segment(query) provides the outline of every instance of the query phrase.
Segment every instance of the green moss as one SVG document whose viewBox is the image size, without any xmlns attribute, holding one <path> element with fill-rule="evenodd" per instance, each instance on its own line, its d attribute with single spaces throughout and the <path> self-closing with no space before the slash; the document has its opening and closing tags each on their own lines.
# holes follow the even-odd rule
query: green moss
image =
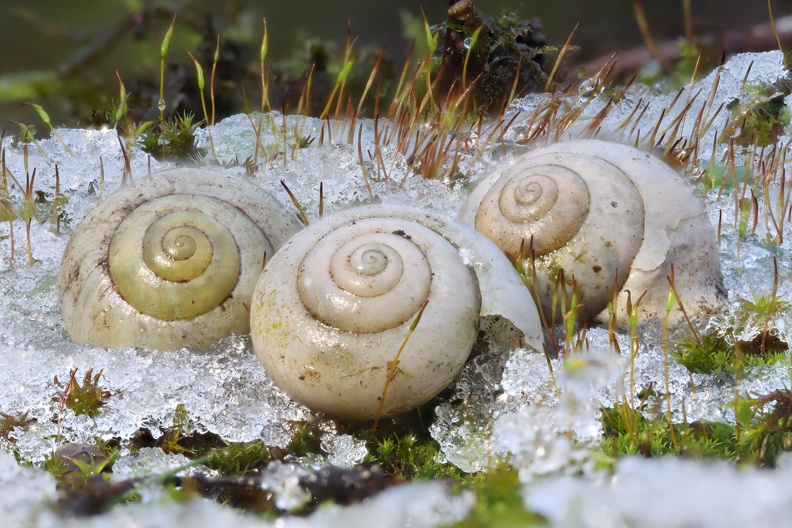
<svg viewBox="0 0 792 528">
<path fill-rule="evenodd" d="M 304 456 L 321 453 L 320 441 L 321 433 L 314 422 L 292 422 L 293 432 L 290 443 L 287 447 L 287 452 L 295 456 Z"/>
<path fill-rule="evenodd" d="M 745 369 L 772 364 L 787 360 L 789 345 L 783 341 L 771 330 L 770 321 L 789 310 L 789 303 L 777 294 L 778 284 L 778 275 L 776 271 L 772 292 L 766 295 L 752 294 L 752 300 L 741 299 L 736 310 L 722 325 L 717 334 L 691 335 L 676 342 L 672 353 L 673 357 L 692 372 L 699 373 L 725 373 L 733 375 L 741 375 Z M 750 340 L 739 340 L 734 336 L 739 332 L 744 334 L 745 329 L 755 329 L 756 335 Z"/>
<path fill-rule="evenodd" d="M 161 448 L 164 453 L 173 454 L 181 454 L 188 457 L 193 457 L 195 453 L 191 447 L 187 445 L 187 440 L 182 434 L 182 428 L 171 428 L 162 435 L 162 441 L 159 447 Z"/>
<path fill-rule="evenodd" d="M 715 50 L 714 47 L 703 46 L 695 40 L 691 42 L 685 39 L 679 39 L 678 45 L 680 49 L 680 56 L 675 66 L 675 70 L 666 82 L 671 81 L 674 90 L 678 89 L 689 84 L 691 79 L 695 74 L 697 79 L 701 79 L 716 67 L 718 66 L 720 59 L 720 50 Z"/>
<path fill-rule="evenodd" d="M 476 496 L 476 503 L 466 518 L 452 525 L 456 528 L 496 528 L 536 526 L 546 526 L 546 519 L 524 508 L 522 486 L 519 480 L 517 471 L 506 464 L 502 463 L 487 472 L 472 482 L 470 487 Z"/>
<path fill-rule="evenodd" d="M 204 433 L 194 432 L 198 428 L 184 404 L 178 404 L 174 412 L 172 424 L 155 440 L 148 430 L 140 430 L 130 448 L 135 450 L 145 447 L 161 449 L 164 453 L 178 453 L 194 461 L 199 460 L 208 468 L 219 472 L 224 476 L 236 476 L 246 474 L 265 465 L 279 454 L 259 440 L 247 442 L 229 442 L 213 433 Z"/>
<path fill-rule="evenodd" d="M 677 342 L 672 352 L 673 357 L 692 372 L 697 373 L 725 373 L 733 375 L 738 375 L 746 369 L 761 366 L 774 364 L 787 359 L 788 346 L 772 335 L 759 335 L 751 341 L 739 341 L 733 344 L 728 341 L 726 337 L 712 334 L 704 334 L 697 340 L 691 336 Z"/>
<path fill-rule="evenodd" d="M 787 89 L 779 91 L 777 86 L 760 85 L 746 85 L 741 100 L 736 100 L 726 107 L 731 111 L 731 119 L 733 127 L 740 126 L 740 132 L 735 138 L 737 143 L 744 146 L 756 145 L 761 146 L 767 146 L 775 142 L 781 130 L 790 123 L 791 113 L 784 103 L 784 97 L 789 93 Z M 731 127 L 725 131 L 731 133 Z"/>
<path fill-rule="evenodd" d="M 54 397 L 54 401 L 61 401 L 62 405 L 71 410 L 77 415 L 86 415 L 94 417 L 99 415 L 101 408 L 113 394 L 103 388 L 99 383 L 103 370 L 98 371 L 95 375 L 92 368 L 86 371 L 81 386 L 76 377 L 77 369 L 70 370 L 68 382 L 61 383 L 56 375 L 54 381 L 55 385 L 62 388 L 62 393 Z"/>
<path fill-rule="evenodd" d="M 734 436 L 737 447 L 738 460 L 753 463 L 760 466 L 774 467 L 779 453 L 792 450 L 792 425 L 789 420 L 792 416 L 792 389 L 782 389 L 763 396 L 753 397 L 740 397 L 734 402 L 735 414 L 738 426 Z"/>
<path fill-rule="evenodd" d="M 253 441 L 240 443 L 226 442 L 226 447 L 212 450 L 210 458 L 203 464 L 211 469 L 215 470 L 226 476 L 243 475 L 252 470 L 262 467 L 271 460 L 269 449 L 262 441 Z"/>
<path fill-rule="evenodd" d="M 763 324 L 770 318 L 776 317 L 788 311 L 790 304 L 783 300 L 783 296 L 777 294 L 777 284 L 773 292 L 767 295 L 760 295 L 752 294 L 752 300 L 744 299 L 740 299 L 740 318 L 743 323 L 751 321 Z"/>
<path fill-rule="evenodd" d="M 118 457 L 117 451 L 113 450 L 108 451 L 106 444 L 98 440 L 96 444 L 64 444 L 55 451 L 42 463 L 42 467 L 53 475 L 57 479 L 59 489 L 79 489 L 90 485 L 94 486 L 109 479 L 108 475 L 113 464 Z"/>
<path fill-rule="evenodd" d="M 15 440 L 9 437 L 11 433 L 16 427 L 23 428 L 34 420 L 27 418 L 29 412 L 13 414 L 7 414 L 0 411 L 0 439 L 15 443 Z"/>
<path fill-rule="evenodd" d="M 139 144 L 142 150 L 158 159 L 169 160 L 200 157 L 204 152 L 195 146 L 195 132 L 202 122 L 193 122 L 195 114 L 185 113 L 175 118 L 168 119 L 161 123 L 144 126 L 138 138 Z"/>
<path fill-rule="evenodd" d="M 605 454 L 615 459 L 627 455 L 640 455 L 646 457 L 653 457 L 669 455 L 684 455 L 699 458 L 734 459 L 736 452 L 734 437 L 736 429 L 728 424 L 713 422 L 695 422 L 670 425 L 666 415 L 660 415 L 653 419 L 646 418 L 642 412 L 634 410 L 624 404 L 601 409 L 601 420 L 604 432 L 601 446 Z"/>
<path fill-rule="evenodd" d="M 204 433 L 194 432 L 197 428 L 189 412 L 183 404 L 178 404 L 175 409 L 171 426 L 165 430 L 158 440 L 152 443 L 149 447 L 159 447 L 164 453 L 176 453 L 181 454 L 193 460 L 208 456 L 213 449 L 220 448 L 225 444 L 219 436 L 213 433 Z"/>
<path fill-rule="evenodd" d="M 706 459 L 721 459 L 761 466 L 774 467 L 779 453 L 792 450 L 792 390 L 784 389 L 760 396 L 738 396 L 732 404 L 736 419 L 736 425 L 726 423 L 702 421 L 670 424 L 667 415 L 662 414 L 650 419 L 644 413 L 645 405 L 638 405 L 643 410 L 635 410 L 623 404 L 600 410 L 604 433 L 601 444 L 604 454 L 615 459 L 625 455 L 640 455 L 646 457 L 653 457 L 669 455 Z"/>
<path fill-rule="evenodd" d="M 539 516 L 526 510 L 523 505 L 523 494 L 517 471 L 504 461 L 481 473 L 465 473 L 452 464 L 446 461 L 438 443 L 427 434 L 419 433 L 422 429 L 415 424 L 396 420 L 383 431 L 377 433 L 370 439 L 369 453 L 364 462 L 378 464 L 388 476 L 403 480 L 453 479 L 457 492 L 472 491 L 477 499 L 475 505 L 466 518 L 453 525 L 458 528 L 524 526 L 542 525 L 545 521 Z M 358 430 L 358 436 L 367 432 Z"/>
<path fill-rule="evenodd" d="M 48 472 L 57 479 L 68 470 L 69 465 L 67 460 L 61 458 L 57 458 L 51 455 L 41 463 L 41 467 Z"/>
<path fill-rule="evenodd" d="M 422 438 L 415 434 L 402 434 L 395 433 L 375 439 L 370 449 L 370 454 L 365 458 L 365 462 L 378 464 L 388 475 L 398 478 L 420 480 L 447 477 L 461 480 L 465 474 L 450 463 L 446 462 L 439 445 L 436 441 L 430 438 Z"/>
<path fill-rule="evenodd" d="M 698 181 L 699 190 L 703 193 L 713 190 L 717 192 L 729 191 L 744 184 L 746 181 L 750 181 L 754 179 L 754 175 L 750 169 L 743 166 L 739 166 L 717 162 L 712 158 L 709 163 L 704 166 L 699 166 L 697 170 L 703 174 Z"/>
<path fill-rule="evenodd" d="M 672 354 L 674 358 L 692 372 L 699 373 L 730 372 L 734 370 L 733 353 L 733 348 L 726 342 L 725 338 L 709 334 L 700 336 L 700 343 L 691 336 L 679 341 L 674 348 Z"/>
</svg>

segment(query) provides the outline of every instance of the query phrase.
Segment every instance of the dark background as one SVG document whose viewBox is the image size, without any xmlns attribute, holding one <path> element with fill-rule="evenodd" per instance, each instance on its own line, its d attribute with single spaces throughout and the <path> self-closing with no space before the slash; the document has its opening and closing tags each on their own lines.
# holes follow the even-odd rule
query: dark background
<svg viewBox="0 0 792 528">
<path fill-rule="evenodd" d="M 206 0 L 180 1 L 109 0 L 69 2 L 62 0 L 1 0 L 0 11 L 0 129 L 11 119 L 41 124 L 32 109 L 20 108 L 8 89 L 31 72 L 59 72 L 79 58 L 79 53 L 100 41 L 102 35 L 111 34 L 125 21 L 138 18 L 133 30 L 118 32 L 118 40 L 103 47 L 108 55 L 92 62 L 77 76 L 68 78 L 95 93 L 95 101 L 80 104 L 59 102 L 57 86 L 50 86 L 33 95 L 23 93 L 26 100 L 44 105 L 57 123 L 85 125 L 90 116 L 90 106 L 98 107 L 117 94 L 116 68 L 131 86 L 138 77 L 158 75 L 159 47 L 170 19 L 169 12 L 180 12 L 176 32 L 168 58 L 190 64 L 184 49 L 196 52 L 202 42 L 195 27 L 209 24 L 226 39 L 237 39 L 245 48 L 239 56 L 239 67 L 257 71 L 262 29 L 261 17 L 267 17 L 270 40 L 270 58 L 279 62 L 298 52 L 304 40 L 311 37 L 335 40 L 341 48 L 346 35 L 347 20 L 351 20 L 353 36 L 357 36 L 359 46 L 377 49 L 388 41 L 388 53 L 396 65 L 403 63 L 410 42 L 405 38 L 405 16 L 420 20 L 422 6 L 431 24 L 443 21 L 449 2 L 424 0 L 362 1 L 357 0 L 279 1 L 232 0 L 223 3 Z M 635 20 L 632 0 L 573 0 L 506 2 L 499 0 L 476 0 L 476 6 L 485 19 L 498 14 L 505 5 L 524 18 L 537 17 L 542 22 L 549 44 L 562 45 L 576 23 L 581 23 L 573 42 L 581 48 L 569 57 L 572 63 L 644 44 Z M 769 21 L 765 0 L 692 0 L 693 22 L 695 34 L 717 36 L 723 32 Z M 643 0 L 654 37 L 661 41 L 678 39 L 683 33 L 682 1 Z M 776 0 L 773 7 L 777 18 L 792 12 L 792 1 Z M 75 91 L 74 84 L 64 91 Z"/>
</svg>

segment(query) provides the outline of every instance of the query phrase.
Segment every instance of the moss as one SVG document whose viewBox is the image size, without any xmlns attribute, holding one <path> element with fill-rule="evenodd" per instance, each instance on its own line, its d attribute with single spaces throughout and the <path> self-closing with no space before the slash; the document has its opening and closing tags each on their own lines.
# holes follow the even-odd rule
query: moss
<svg viewBox="0 0 792 528">
<path fill-rule="evenodd" d="M 615 459 L 627 455 L 640 455 L 646 457 L 653 457 L 669 455 L 683 455 L 697 458 L 734 459 L 736 452 L 734 437 L 736 429 L 728 424 L 713 422 L 695 422 L 670 425 L 667 416 L 663 414 L 653 419 L 646 418 L 643 413 L 630 408 L 624 404 L 601 409 L 601 420 L 604 432 L 601 446 L 605 454 Z"/>
<path fill-rule="evenodd" d="M 165 120 L 163 123 L 146 126 L 138 138 L 139 145 L 143 151 L 161 160 L 177 160 L 187 158 L 197 158 L 205 154 L 204 150 L 195 147 L 195 132 L 202 122 L 193 122 L 195 114 L 185 113 L 177 117 Z"/>
<path fill-rule="evenodd" d="M 315 422 L 291 422 L 293 432 L 291 440 L 286 449 L 287 453 L 296 456 L 304 456 L 321 453 L 320 440 L 322 432 L 319 429 L 319 425 Z"/>
<path fill-rule="evenodd" d="M 68 461 L 64 459 L 54 457 L 54 454 L 52 454 L 42 462 L 41 467 L 48 472 L 57 479 L 64 473 L 67 471 L 68 465 Z"/>
<path fill-rule="evenodd" d="M 209 468 L 218 471 L 223 475 L 229 476 L 240 475 L 244 475 L 267 464 L 272 458 L 269 448 L 261 441 L 233 443 L 235 442 L 225 442 L 225 447 L 212 450 L 210 458 L 203 464 Z"/>
<path fill-rule="evenodd" d="M 390 476 L 407 480 L 416 479 L 421 480 L 447 477 L 459 480 L 463 479 L 464 473 L 454 466 L 446 461 L 438 443 L 430 438 L 422 438 L 418 435 L 409 433 L 404 434 L 394 433 L 374 440 L 369 453 L 365 459 L 366 463 L 376 463 Z"/>
<path fill-rule="evenodd" d="M 669 78 L 675 90 L 680 88 L 690 83 L 691 78 L 695 75 L 697 79 L 701 79 L 716 67 L 718 66 L 721 57 L 720 51 L 711 46 L 703 46 L 695 40 L 691 42 L 681 38 L 678 43 L 680 50 L 680 56 L 675 68 L 675 70 Z"/>
<path fill-rule="evenodd" d="M 751 322 L 761 325 L 769 319 L 785 313 L 789 309 L 790 303 L 783 300 L 782 296 L 777 294 L 777 276 L 773 292 L 767 295 L 762 295 L 752 294 L 752 300 L 746 299 L 741 299 L 738 314 L 738 324 L 745 324 Z"/>
<path fill-rule="evenodd" d="M 662 414 L 650 419 L 644 413 L 646 408 L 642 403 L 636 411 L 625 404 L 600 410 L 604 433 L 601 446 L 605 454 L 615 459 L 627 455 L 640 455 L 646 457 L 653 457 L 669 455 L 706 459 L 722 459 L 759 466 L 774 467 L 780 452 L 792 451 L 792 390 L 785 389 L 759 396 L 738 396 L 733 403 L 737 425 L 717 422 L 702 421 L 669 424 L 668 415 Z"/>
<path fill-rule="evenodd" d="M 410 423 L 403 418 L 390 423 L 386 430 L 374 435 L 370 440 L 369 453 L 364 462 L 376 464 L 388 475 L 399 480 L 452 479 L 456 492 L 472 491 L 476 498 L 476 503 L 466 518 L 453 525 L 458 528 L 481 527 L 531 526 L 544 524 L 544 518 L 526 510 L 523 504 L 523 494 L 517 471 L 506 462 L 500 462 L 485 472 L 477 473 L 465 473 L 452 464 L 446 461 L 438 443 L 426 434 L 421 434 L 420 424 Z"/>
<path fill-rule="evenodd" d="M 756 145 L 764 147 L 774 143 L 777 139 L 780 131 L 790 123 L 791 113 L 784 103 L 784 97 L 789 94 L 788 88 L 760 84 L 745 86 L 743 99 L 733 101 L 726 107 L 730 110 L 733 127 L 740 126 L 740 133 L 734 138 L 737 144 L 745 146 Z"/>
<path fill-rule="evenodd" d="M 28 412 L 13 414 L 7 414 L 0 411 L 0 439 L 14 443 L 15 443 L 15 440 L 9 436 L 15 428 L 23 428 L 34 420 L 28 418 Z"/>
<path fill-rule="evenodd" d="M 700 336 L 690 335 L 676 342 L 672 354 L 675 359 L 693 373 L 726 373 L 732 375 L 741 375 L 745 369 L 773 364 L 787 360 L 789 345 L 772 332 L 770 328 L 770 321 L 788 310 L 789 304 L 777 294 L 777 276 L 773 292 L 764 296 L 754 294 L 752 300 L 742 299 L 732 318 L 717 333 L 708 333 Z M 750 340 L 738 340 L 734 336 L 739 328 L 741 332 L 746 328 L 762 329 Z"/>
<path fill-rule="evenodd" d="M 637 410 L 623 405 L 602 409 L 603 453 L 612 460 L 629 453 L 647 456 L 676 455 L 746 461 L 772 466 L 780 453 L 792 447 L 792 433 L 788 426 L 792 409 L 792 395 L 787 391 L 777 391 L 764 396 L 740 397 L 734 403 L 737 425 L 709 422 L 671 424 L 667 415 L 656 414 L 644 400 Z M 504 462 L 481 474 L 466 474 L 445 460 L 439 444 L 426 433 L 427 423 L 421 419 L 377 432 L 359 430 L 353 433 L 359 438 L 370 438 L 367 463 L 376 464 L 393 480 L 453 479 L 458 490 L 472 490 L 478 501 L 468 517 L 456 526 L 504 526 L 541 524 L 543 520 L 524 508 L 522 487 L 516 470 Z M 320 438 L 324 432 L 316 422 L 294 423 L 292 441 L 285 450 L 272 449 L 260 441 L 237 443 L 225 442 L 216 435 L 189 433 L 195 429 L 188 412 L 181 404 L 174 414 L 173 423 L 154 446 L 194 458 L 209 455 L 202 463 L 224 475 L 244 475 L 277 458 L 308 456 L 321 453 Z M 746 368 L 785 360 L 787 345 L 767 331 L 766 323 L 787 305 L 776 295 L 745 300 L 736 324 L 765 325 L 765 333 L 750 342 L 736 342 L 728 336 L 703 335 L 700 342 L 693 338 L 679 342 L 672 354 L 692 372 L 738 374 Z M 755 91 L 750 86 L 743 101 L 732 106 L 732 120 L 740 130 L 740 141 L 750 144 L 772 140 L 779 128 L 790 121 L 787 108 L 779 108 L 779 99 L 770 91 Z M 134 130 L 144 150 L 159 158 L 180 158 L 203 154 L 195 147 L 194 134 L 200 123 L 194 123 L 191 113 L 162 122 L 149 122 Z M 63 404 L 77 413 L 95 416 L 111 394 L 99 386 L 101 371 L 94 376 L 89 369 L 81 385 L 75 379 L 75 370 L 63 388 Z M 700 181 L 707 189 L 731 189 L 755 185 L 756 175 L 748 168 L 712 164 Z M 487 29 L 497 35 L 489 44 L 491 57 L 495 44 L 512 48 L 525 36 L 518 20 L 507 12 Z M 0 415 L 0 436 L 8 437 L 12 430 L 27 423 L 26 415 Z M 0 199 L 0 223 L 17 217 L 13 198 L 6 193 Z M 126 112 L 124 96 L 102 119 L 117 126 Z M 69 457 L 54 458 L 44 465 L 60 476 L 69 470 Z M 91 478 L 102 472 L 101 461 L 70 469 Z M 335 77 L 346 64 L 345 60 L 316 70 L 316 75 L 330 73 Z M 697 57 L 695 46 L 687 45 L 681 71 L 690 66 Z M 284 156 L 275 146 L 261 145 L 265 158 Z M 241 493 L 229 491 L 219 498 L 238 505 Z M 241 163 L 248 172 L 255 172 L 258 159 L 251 156 Z M 309 146 L 314 139 L 297 134 L 295 149 Z M 183 495 L 173 496 L 178 500 L 189 496 L 190 481 L 185 479 Z M 294 77 L 300 77 L 310 63 L 304 62 L 294 70 Z M 284 322 L 277 316 L 268 331 L 276 332 Z M 315 58 L 328 58 L 329 52 L 318 45 Z M 752 204 L 743 202 L 741 222 L 746 219 Z M 462 37 L 472 37 L 474 33 L 462 26 L 457 27 Z M 557 276 L 560 264 L 552 259 L 547 265 Z M 53 199 L 53 211 L 62 204 Z M 472 25 L 474 32 L 482 25 L 478 22 Z M 692 73 L 685 70 L 683 83 Z M 23 141 L 34 142 L 32 134 Z"/>
<path fill-rule="evenodd" d="M 204 433 L 196 432 L 196 426 L 184 404 L 178 404 L 174 412 L 172 424 L 157 440 L 152 442 L 148 447 L 158 447 L 166 453 L 176 453 L 181 454 L 193 460 L 206 456 L 214 449 L 224 445 L 222 439 L 214 433 Z"/>
<path fill-rule="evenodd" d="M 674 358 L 691 372 L 699 373 L 734 372 L 734 357 L 733 348 L 726 342 L 725 338 L 705 333 L 698 342 L 691 336 L 678 342 L 674 348 L 672 354 Z"/>
<path fill-rule="evenodd" d="M 53 475 L 57 479 L 59 489 L 78 489 L 93 486 L 104 481 L 108 480 L 111 468 L 118 456 L 117 451 L 112 450 L 108 451 L 105 443 L 99 440 L 94 444 L 64 444 L 55 451 L 42 463 L 42 467 Z"/>
<path fill-rule="evenodd" d="M 98 416 L 102 407 L 112 395 L 99 384 L 103 369 L 93 374 L 93 369 L 89 368 L 84 375 L 82 385 L 76 379 L 77 369 L 71 369 L 68 382 L 61 383 L 56 375 L 54 379 L 55 385 L 62 389 L 62 393 L 52 399 L 56 401 L 60 401 L 61 405 L 71 410 L 77 415 L 87 415 L 91 417 Z"/>
<path fill-rule="evenodd" d="M 762 466 L 774 467 L 779 454 L 785 451 L 792 451 L 792 425 L 789 421 L 792 417 L 792 389 L 781 389 L 766 395 L 753 397 L 738 397 L 734 403 L 735 415 L 738 425 L 734 437 L 737 447 L 738 460 Z"/>
<path fill-rule="evenodd" d="M 739 375 L 747 369 L 777 364 L 788 359 L 789 346 L 772 334 L 765 335 L 759 334 L 750 341 L 739 341 L 732 345 L 728 343 L 724 337 L 703 335 L 701 345 L 691 340 L 687 340 L 678 345 L 673 354 L 675 358 L 692 372 L 708 373 L 723 372 L 734 375 Z"/>
<path fill-rule="evenodd" d="M 470 486 L 476 497 L 476 503 L 466 518 L 452 525 L 456 528 L 491 528 L 525 526 L 542 526 L 547 525 L 545 519 L 539 515 L 525 509 L 523 500 L 523 492 L 517 471 L 503 462 L 473 481 Z"/>
<path fill-rule="evenodd" d="M 754 178 L 753 172 L 748 168 L 741 166 L 737 167 L 732 164 L 728 164 L 717 162 L 713 159 L 705 166 L 700 166 L 699 171 L 702 175 L 698 181 L 699 190 L 703 193 L 712 190 L 716 192 L 730 191 L 737 187 Z"/>
</svg>

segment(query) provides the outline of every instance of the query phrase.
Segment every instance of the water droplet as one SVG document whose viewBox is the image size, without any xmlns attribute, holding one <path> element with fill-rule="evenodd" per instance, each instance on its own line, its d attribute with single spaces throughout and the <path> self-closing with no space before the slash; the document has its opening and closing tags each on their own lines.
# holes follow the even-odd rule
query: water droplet
<svg viewBox="0 0 792 528">
<path fill-rule="evenodd" d="M 158 108 L 161 112 L 165 110 L 166 106 L 165 100 L 164 99 L 160 99 L 158 102 Z"/>
<path fill-rule="evenodd" d="M 599 87 L 599 83 L 597 78 L 589 78 L 582 82 L 578 90 L 578 95 L 581 103 L 587 102 L 591 99 L 596 96 L 596 93 Z"/>
<path fill-rule="evenodd" d="M 478 144 L 479 137 L 477 133 L 471 131 L 467 136 L 465 139 L 465 146 L 468 148 L 474 148 L 479 145 Z"/>
<path fill-rule="evenodd" d="M 464 45 L 465 49 L 470 49 L 472 44 L 472 40 L 471 37 L 467 37 L 463 42 L 463 47 Z"/>
</svg>

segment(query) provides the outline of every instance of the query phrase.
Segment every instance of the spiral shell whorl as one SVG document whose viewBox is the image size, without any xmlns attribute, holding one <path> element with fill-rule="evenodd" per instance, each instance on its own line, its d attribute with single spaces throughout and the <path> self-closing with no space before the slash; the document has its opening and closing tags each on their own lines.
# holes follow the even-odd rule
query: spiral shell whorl
<svg viewBox="0 0 792 528">
<path fill-rule="evenodd" d="M 159 220 L 150 226 L 144 237 L 142 249 L 143 259 L 148 268 L 158 276 L 169 281 L 178 281 L 191 280 L 202 274 L 211 262 L 213 251 L 213 245 L 209 236 L 202 230 L 192 224 L 185 213 L 172 213 L 166 217 Z M 225 235 L 230 237 L 229 232 L 218 225 L 212 230 L 217 238 L 217 231 L 225 231 Z M 211 216 L 199 220 L 212 222 Z"/>
<path fill-rule="evenodd" d="M 541 325 L 536 307 L 510 262 L 493 243 L 471 228 L 435 212 L 395 204 L 378 204 L 353 208 L 322 219 L 292 238 L 267 264 L 256 287 L 251 306 L 251 334 L 254 347 L 270 378 L 294 399 L 315 410 L 350 419 L 367 419 L 406 412 L 428 401 L 454 380 L 461 370 L 482 328 L 499 341 L 515 346 L 542 347 Z M 350 307 L 338 327 L 329 325 L 337 307 Z M 384 403 L 381 399 L 386 383 L 389 387 Z M 307 293 L 318 298 L 303 303 Z M 384 317 L 385 324 L 374 322 Z"/>
<path fill-rule="evenodd" d="M 722 303 L 723 295 L 714 236 L 702 202 L 680 175 L 659 159 L 631 146 L 598 140 L 575 140 L 550 145 L 523 153 L 514 166 L 494 172 L 482 180 L 469 196 L 460 214 L 460 219 L 485 234 L 512 258 L 519 256 L 519 244 L 532 242 L 536 260 L 523 265 L 537 272 L 538 300 L 546 314 L 551 314 L 557 274 L 563 268 L 569 293 L 573 276 L 582 306 L 579 316 L 583 319 L 603 319 L 608 315 L 605 311 L 613 291 L 620 292 L 616 303 L 618 324 L 624 325 L 628 322 L 626 290 L 630 290 L 634 299 L 647 292 L 641 304 L 641 313 L 650 317 L 665 317 L 671 263 L 675 264 L 678 277 L 687 277 L 676 285 L 690 290 L 685 306 L 694 304 L 709 313 Z M 578 193 L 574 186 L 564 189 L 557 177 L 559 198 L 541 219 L 531 221 L 523 232 L 515 228 L 506 208 L 492 208 L 493 196 L 508 198 L 510 193 L 501 194 L 509 179 L 517 181 L 537 173 L 547 175 L 546 168 L 551 165 L 568 169 L 581 178 L 588 191 L 588 213 L 583 219 L 583 205 L 561 214 L 554 213 L 557 204 Z M 569 232 L 564 241 L 554 238 L 556 232 Z M 572 221 L 570 214 L 581 214 Z M 528 202 L 534 196 L 528 191 Z"/>
<path fill-rule="evenodd" d="M 377 207 L 355 209 L 313 224 L 292 239 L 267 264 L 256 287 L 251 310 L 251 332 L 255 348 L 269 376 L 292 397 L 307 406 L 339 417 L 370 419 L 377 414 L 390 365 L 403 345 L 382 411 L 383 416 L 397 414 L 421 405 L 446 387 L 460 371 L 478 335 L 481 294 L 476 273 L 454 244 L 429 227 L 408 219 L 388 217 L 386 207 L 381 216 L 373 214 Z M 414 331 L 409 330 L 420 312 L 422 317 Z"/>
<path fill-rule="evenodd" d="M 476 217 L 476 227 L 494 241 L 511 258 L 517 257 L 524 239 L 526 247 L 532 241 L 534 251 L 541 255 L 562 247 L 576 234 L 588 215 L 590 198 L 587 185 L 575 171 L 555 164 L 543 164 L 531 165 L 519 164 L 507 171 L 485 195 Z"/>
<path fill-rule="evenodd" d="M 382 224 L 373 220 L 363 220 L 353 225 L 343 227 L 322 238 L 301 263 L 298 274 L 298 290 L 302 301 L 308 310 L 323 323 L 347 332 L 362 333 L 379 332 L 400 326 L 415 316 L 429 296 L 432 279 L 432 269 L 423 251 L 413 241 L 392 232 L 382 232 Z M 416 228 L 408 223 L 391 220 L 388 228 Z M 330 263 L 327 268 L 315 264 L 321 262 Z"/>
<path fill-rule="evenodd" d="M 249 328 L 249 305 L 255 283 L 262 268 L 265 254 L 270 255 L 300 227 L 276 199 L 252 183 L 236 177 L 195 169 L 177 169 L 159 173 L 122 188 L 88 214 L 74 231 L 65 252 L 59 280 L 59 303 L 66 328 L 74 342 L 88 341 L 110 347 L 141 345 L 159 349 L 193 346 L 205 347 L 232 333 L 246 333 Z"/>
<path fill-rule="evenodd" d="M 234 233 L 223 222 L 233 225 L 234 215 L 240 214 L 234 207 L 213 198 L 191 195 L 172 195 L 153 200 L 140 206 L 122 221 L 110 245 L 108 266 L 113 281 L 122 297 L 132 306 L 142 313 L 162 320 L 176 320 L 189 319 L 208 312 L 223 303 L 236 286 L 241 269 L 240 256 Z M 257 227 L 249 220 L 238 222 L 237 236 L 261 238 Z M 261 240 L 262 248 L 267 241 Z"/>
<path fill-rule="evenodd" d="M 539 174 L 529 174 L 516 178 L 505 185 L 499 201 L 500 209 L 504 215 L 514 221 L 528 222 L 536 220 L 547 214 L 558 199 L 558 186 L 552 178 Z"/>
</svg>

